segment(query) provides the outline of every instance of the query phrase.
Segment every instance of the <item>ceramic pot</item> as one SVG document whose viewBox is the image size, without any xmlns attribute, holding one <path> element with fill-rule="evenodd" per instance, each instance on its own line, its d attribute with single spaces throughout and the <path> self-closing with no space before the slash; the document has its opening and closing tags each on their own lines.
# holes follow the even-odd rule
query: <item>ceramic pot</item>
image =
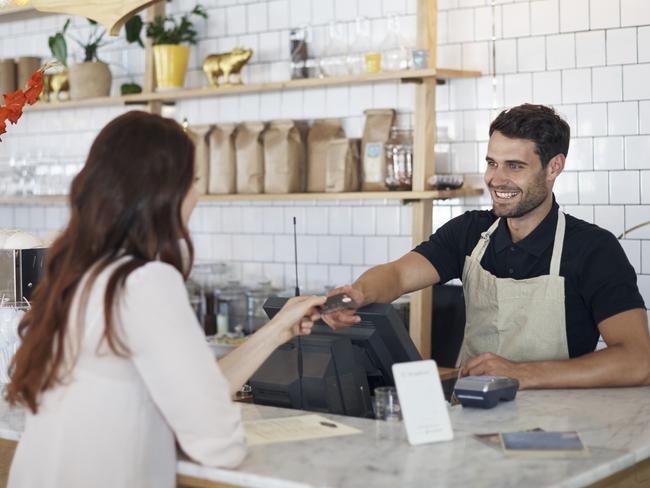
<svg viewBox="0 0 650 488">
<path fill-rule="evenodd" d="M 189 54 L 189 47 L 177 45 L 165 44 L 153 46 L 157 88 L 157 90 L 166 90 L 183 88 L 187 69 Z"/>
<path fill-rule="evenodd" d="M 4 60 L 0 60 L 0 95 L 8 93 L 13 92 L 17 89 L 16 82 L 16 62 L 12 59 L 6 59 Z"/>
<path fill-rule="evenodd" d="M 16 84 L 17 88 L 24 88 L 27 83 L 35 71 L 37 71 L 41 66 L 41 57 L 26 56 L 24 57 L 18 57 L 16 61 L 17 63 L 17 77 Z"/>
<path fill-rule="evenodd" d="M 75 64 L 69 67 L 69 73 L 70 95 L 71 100 L 78 100 L 109 96 L 112 82 L 112 76 L 109 68 L 107 64 L 100 61 L 94 62 L 87 62 Z"/>
</svg>

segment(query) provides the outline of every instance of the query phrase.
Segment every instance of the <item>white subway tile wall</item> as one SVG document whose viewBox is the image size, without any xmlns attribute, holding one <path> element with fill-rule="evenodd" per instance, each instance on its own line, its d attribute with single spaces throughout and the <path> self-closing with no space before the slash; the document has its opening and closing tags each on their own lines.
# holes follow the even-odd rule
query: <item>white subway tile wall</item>
<svg viewBox="0 0 650 488">
<path fill-rule="evenodd" d="M 452 80 L 438 87 L 436 99 L 438 133 L 439 170 L 464 173 L 467 183 L 481 185 L 489 122 L 503 107 L 527 101 L 554 105 L 571 125 L 572 137 L 566 170 L 556 182 L 555 195 L 566 212 L 602 226 L 617 235 L 650 219 L 650 2 L 646 0 L 499 0 L 493 8 L 490 0 L 438 0 L 438 66 L 482 70 L 482 78 Z M 381 201 L 275 202 L 200 203 L 190 224 L 198 259 L 225 260 L 232 265 L 234 277 L 253 283 L 265 277 L 280 287 L 294 286 L 292 217 L 297 217 L 299 273 L 303 288 L 316 288 L 350 282 L 371 265 L 395 259 L 411 249 L 411 207 L 394 200 Z M 308 23 L 312 26 L 314 55 L 325 52 L 327 24 L 332 20 L 346 22 L 350 33 L 357 15 L 370 18 L 373 39 L 380 43 L 387 33 L 386 16 L 397 12 L 406 38 L 414 39 L 416 0 L 204 0 L 211 17 L 197 24 L 200 40 L 191 57 L 187 82 L 203 87 L 208 84 L 200 69 L 203 56 L 242 45 L 253 47 L 256 54 L 242 72 L 246 82 L 276 81 L 288 78 L 289 29 Z M 415 89 L 410 85 L 379 83 L 372 85 L 300 90 L 185 101 L 177 104 L 174 116 L 198 123 L 285 118 L 341 117 L 348 137 L 361 137 L 364 108 L 394 106 L 400 110 L 399 126 L 411 126 Z M 18 126 L 11 126 L 0 144 L 0 163 L 12 158 L 48 158 L 53 162 L 82 161 L 99 129 L 108 121 L 127 110 L 121 106 L 26 113 Z M 23 20 L 3 20 L 0 35 L 0 56 L 48 55 L 47 38 L 66 21 L 64 16 L 47 16 Z M 0 205 L 0 225 L 21 227 L 44 236 L 54 234 L 68 219 L 65 205 Z M 119 39 L 99 50 L 114 71 L 113 95 L 124 81 L 140 80 L 145 67 L 141 50 Z M 621 243 L 635 268 L 646 303 L 650 305 L 650 225 L 628 233 Z M 433 229 L 469 209 L 490 207 L 489 195 L 436 203 L 433 214 Z M 176 14 L 193 5 L 175 0 L 167 7 Z M 79 35 L 87 28 L 84 19 L 73 21 L 73 34 Z M 492 34 L 496 35 L 496 59 L 492 59 Z M 73 59 L 79 60 L 80 51 L 72 43 Z M 492 85 L 492 65 L 497 66 Z"/>
</svg>

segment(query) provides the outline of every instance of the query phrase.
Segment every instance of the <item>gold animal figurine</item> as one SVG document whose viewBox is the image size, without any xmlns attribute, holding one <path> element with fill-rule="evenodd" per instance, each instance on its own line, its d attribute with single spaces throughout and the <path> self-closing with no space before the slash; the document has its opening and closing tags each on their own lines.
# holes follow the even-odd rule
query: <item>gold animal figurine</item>
<svg viewBox="0 0 650 488">
<path fill-rule="evenodd" d="M 235 48 L 232 52 L 210 55 L 206 57 L 203 63 L 203 69 L 210 82 L 213 87 L 219 87 L 219 78 L 223 76 L 222 86 L 230 86 L 233 84 L 238 85 L 242 83 L 240 72 L 242 67 L 251 57 L 253 53 L 252 49 Z M 235 74 L 235 79 L 234 83 L 230 83 L 230 75 Z"/>
<path fill-rule="evenodd" d="M 55 73 L 45 73 L 43 76 L 43 89 L 40 99 L 45 102 L 56 102 L 60 101 L 60 94 L 62 93 L 69 94 L 69 80 L 67 71 Z"/>
</svg>

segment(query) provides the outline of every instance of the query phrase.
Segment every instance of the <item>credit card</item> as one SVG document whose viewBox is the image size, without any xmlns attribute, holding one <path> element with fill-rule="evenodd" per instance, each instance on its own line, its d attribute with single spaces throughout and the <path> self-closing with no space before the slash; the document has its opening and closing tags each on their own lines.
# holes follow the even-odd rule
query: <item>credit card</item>
<svg viewBox="0 0 650 488">
<path fill-rule="evenodd" d="M 353 309 L 357 308 L 352 298 L 344 293 L 340 293 L 329 297 L 321 308 L 321 313 L 324 314 L 331 313 L 335 311 L 346 309 Z"/>
</svg>

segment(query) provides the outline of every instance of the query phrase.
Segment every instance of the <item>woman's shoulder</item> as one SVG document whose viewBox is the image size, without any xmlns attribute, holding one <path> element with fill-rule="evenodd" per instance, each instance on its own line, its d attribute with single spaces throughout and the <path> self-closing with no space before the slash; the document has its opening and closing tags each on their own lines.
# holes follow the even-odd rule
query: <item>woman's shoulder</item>
<svg viewBox="0 0 650 488">
<path fill-rule="evenodd" d="M 126 281 L 126 286 L 129 287 L 145 284 L 149 287 L 162 288 L 175 285 L 183 285 L 184 280 L 183 276 L 178 269 L 171 265 L 160 261 L 151 261 L 139 267 L 131 273 L 129 275 Z"/>
</svg>

